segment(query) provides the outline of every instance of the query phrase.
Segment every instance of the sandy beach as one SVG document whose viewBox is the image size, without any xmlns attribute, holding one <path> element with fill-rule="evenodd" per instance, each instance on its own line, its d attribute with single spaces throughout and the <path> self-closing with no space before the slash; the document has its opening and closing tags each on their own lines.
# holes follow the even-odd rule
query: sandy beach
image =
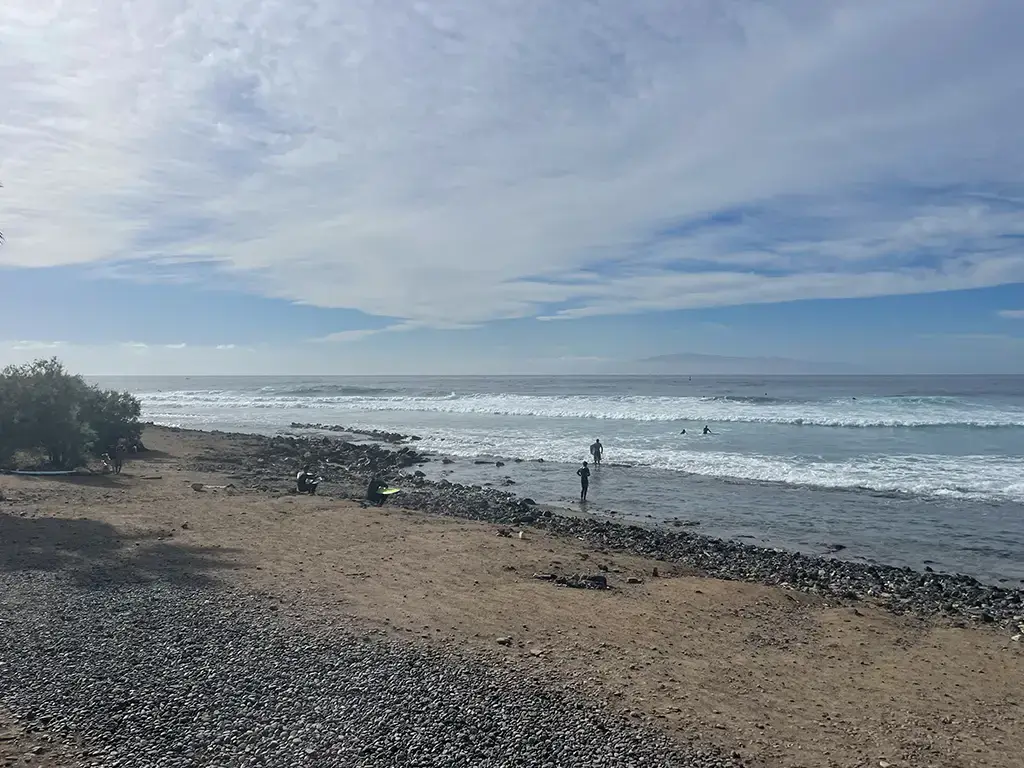
<svg viewBox="0 0 1024 768">
<path fill-rule="evenodd" d="M 368 508 L 355 501 L 359 485 L 326 482 L 321 496 L 287 494 L 288 476 L 275 487 L 250 481 L 243 470 L 257 439 L 149 427 L 143 438 L 150 451 L 129 459 L 122 475 L 56 479 L 0 476 L 0 571 L 12 578 L 45 572 L 67 574 L 83 583 L 172 581 L 212 592 L 229 588 L 263 595 L 289 620 L 339 623 L 367 635 L 440 648 L 458 648 L 493 665 L 580 695 L 680 743 L 719 749 L 749 766 L 910 766 L 1016 768 L 1024 751 L 1024 645 L 1002 624 L 898 614 L 871 600 L 844 601 L 793 589 L 709 578 L 688 565 L 630 555 L 526 524 L 513 527 L 401 509 L 401 494 L 384 508 Z M 0 765 L 83 765 L 75 740 L 51 735 L 44 725 L 0 711 Z M 595 572 L 606 577 L 608 590 L 568 588 L 537 576 Z"/>
</svg>

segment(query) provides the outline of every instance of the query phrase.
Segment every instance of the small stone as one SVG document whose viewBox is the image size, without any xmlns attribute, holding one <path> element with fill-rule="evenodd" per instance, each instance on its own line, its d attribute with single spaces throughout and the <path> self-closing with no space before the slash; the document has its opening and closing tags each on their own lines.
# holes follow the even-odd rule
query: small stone
<svg viewBox="0 0 1024 768">
<path fill-rule="evenodd" d="M 503 636 L 496 639 L 497 644 L 504 646 L 508 646 L 512 644 L 512 638 L 508 636 Z"/>
<path fill-rule="evenodd" d="M 644 582 L 640 577 L 631 576 L 626 578 L 626 582 L 629 584 L 640 584 Z"/>
</svg>

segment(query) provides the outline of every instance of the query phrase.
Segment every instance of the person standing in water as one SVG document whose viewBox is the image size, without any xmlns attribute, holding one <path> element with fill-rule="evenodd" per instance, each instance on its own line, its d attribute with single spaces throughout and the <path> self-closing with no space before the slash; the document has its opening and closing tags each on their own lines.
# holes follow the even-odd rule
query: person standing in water
<svg viewBox="0 0 1024 768">
<path fill-rule="evenodd" d="M 598 438 L 590 447 L 590 450 L 595 466 L 599 466 L 603 457 L 603 446 Z"/>
<path fill-rule="evenodd" d="M 577 470 L 577 474 L 580 478 L 581 482 L 581 486 L 580 499 L 581 503 L 586 502 L 589 485 L 590 470 L 586 461 L 584 461 L 581 468 Z"/>
<path fill-rule="evenodd" d="M 703 433 L 704 435 L 713 434 L 709 427 L 710 426 L 705 425 L 703 429 Z"/>
</svg>

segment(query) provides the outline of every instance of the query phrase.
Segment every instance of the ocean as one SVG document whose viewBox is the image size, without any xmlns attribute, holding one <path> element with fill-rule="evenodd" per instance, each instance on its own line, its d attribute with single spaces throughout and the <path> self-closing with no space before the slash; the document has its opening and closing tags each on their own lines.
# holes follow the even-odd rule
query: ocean
<svg viewBox="0 0 1024 768">
<path fill-rule="evenodd" d="M 455 464 L 428 464 L 428 475 L 470 484 L 513 482 L 510 489 L 543 503 L 578 508 L 578 480 L 574 472 L 596 437 L 605 445 L 605 463 L 592 477 L 587 514 L 611 515 L 628 522 L 665 523 L 674 519 L 700 524 L 687 530 L 817 554 L 841 548 L 837 557 L 971 574 L 982 580 L 1019 586 L 1024 578 L 1024 376 L 852 377 L 530 377 L 106 377 L 93 380 L 103 386 L 129 390 L 141 398 L 145 418 L 164 425 L 271 434 L 288 431 L 292 422 L 336 424 L 365 429 L 383 429 L 422 436 L 419 448 L 456 458 Z M 505 467 L 472 463 L 481 458 L 506 461 Z M 714 434 L 700 434 L 706 424 Z"/>
</svg>

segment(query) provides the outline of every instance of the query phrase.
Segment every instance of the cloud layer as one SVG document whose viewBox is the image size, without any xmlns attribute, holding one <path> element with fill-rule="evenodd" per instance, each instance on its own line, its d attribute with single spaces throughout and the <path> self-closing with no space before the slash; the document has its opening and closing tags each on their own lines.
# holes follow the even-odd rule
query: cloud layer
<svg viewBox="0 0 1024 768">
<path fill-rule="evenodd" d="M 945 4 L 939 13 L 933 0 L 719 2 L 486 0 L 455 3 L 306 0 L 156 0 L 152 2 L 8 0 L 0 12 L 0 164 L 5 245 L 0 266 L 92 265 L 136 279 L 221 279 L 264 295 L 393 318 L 388 328 L 459 327 L 512 317 L 569 318 L 675 308 L 937 291 L 1024 282 L 1024 150 L 1017 127 L 1024 116 L 1024 51 L 1016 37 L 1024 24 L 1024 5 L 1014 0 Z"/>
</svg>

